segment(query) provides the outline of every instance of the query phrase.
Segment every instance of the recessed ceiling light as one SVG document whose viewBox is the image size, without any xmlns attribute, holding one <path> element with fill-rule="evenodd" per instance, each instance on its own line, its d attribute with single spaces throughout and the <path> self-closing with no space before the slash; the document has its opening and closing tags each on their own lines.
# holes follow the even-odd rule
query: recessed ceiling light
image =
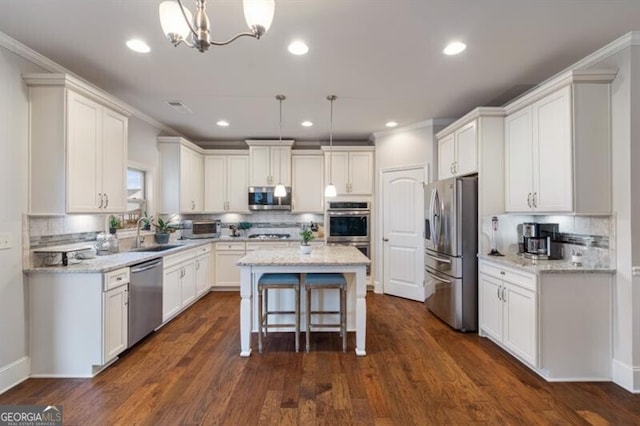
<svg viewBox="0 0 640 426">
<path fill-rule="evenodd" d="M 457 41 L 449 43 L 444 49 L 443 52 L 446 55 L 456 55 L 462 52 L 466 49 L 466 44 L 463 43 L 458 41 Z"/>
<path fill-rule="evenodd" d="M 149 46 L 143 41 L 139 39 L 131 39 L 126 42 L 127 47 L 136 52 L 141 53 L 149 53 L 151 50 Z"/>
<path fill-rule="evenodd" d="M 288 47 L 289 52 L 295 55 L 303 55 L 307 53 L 308 53 L 309 49 L 307 45 L 304 42 L 300 41 L 293 41 Z"/>
<path fill-rule="evenodd" d="M 313 123 L 310 121 L 304 121 L 300 124 L 305 127 L 309 127 L 313 126 Z"/>
<path fill-rule="evenodd" d="M 386 123 L 386 127 L 395 127 L 399 124 L 398 123 L 394 121 L 390 121 Z"/>
<path fill-rule="evenodd" d="M 226 120 L 221 120 L 216 123 L 216 124 L 221 127 L 227 127 L 229 126 L 229 122 L 225 121 Z"/>
</svg>

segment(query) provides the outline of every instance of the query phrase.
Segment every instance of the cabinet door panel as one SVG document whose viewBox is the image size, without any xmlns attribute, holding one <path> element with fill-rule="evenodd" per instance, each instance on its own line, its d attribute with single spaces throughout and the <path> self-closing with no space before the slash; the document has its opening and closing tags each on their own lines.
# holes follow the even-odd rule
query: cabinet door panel
<svg viewBox="0 0 640 426">
<path fill-rule="evenodd" d="M 348 152 L 327 152 L 325 155 L 325 186 L 332 182 L 335 185 L 338 195 L 348 194 L 348 188 L 349 156 Z"/>
<path fill-rule="evenodd" d="M 196 152 L 192 152 L 191 157 L 191 172 L 190 179 L 191 195 L 195 212 L 202 212 L 204 208 L 204 160 L 202 155 Z"/>
<path fill-rule="evenodd" d="M 126 205 L 126 185 L 128 124 L 127 118 L 113 111 L 103 108 L 102 123 L 102 191 L 106 194 L 107 200 L 105 212 L 123 212 L 127 210 Z"/>
<path fill-rule="evenodd" d="M 206 292 L 210 289 L 211 285 L 211 276 L 210 272 L 211 264 L 211 257 L 210 253 L 205 255 L 199 256 L 196 260 L 196 293 L 198 296 Z"/>
<path fill-rule="evenodd" d="M 533 366 L 537 366 L 537 339 L 536 312 L 536 297 L 535 293 L 510 284 L 506 284 L 505 298 L 504 325 L 504 337 L 503 341 L 504 345 L 520 357 Z"/>
<path fill-rule="evenodd" d="M 293 198 L 292 203 L 292 213 L 322 213 L 324 210 L 324 189 L 323 184 L 324 180 L 323 167 L 323 157 L 316 155 L 297 155 L 292 157 L 292 194 Z"/>
<path fill-rule="evenodd" d="M 196 294 L 196 266 L 195 259 L 192 259 L 183 263 L 182 262 L 183 274 L 180 284 L 180 288 L 181 308 L 191 303 L 195 300 Z"/>
<path fill-rule="evenodd" d="M 473 121 L 455 132 L 456 137 L 455 162 L 455 175 L 466 175 L 477 172 L 477 142 L 476 121 Z"/>
<path fill-rule="evenodd" d="M 249 166 L 249 156 L 237 155 L 239 156 L 229 156 L 227 162 L 227 189 L 228 212 L 248 212 Z"/>
<path fill-rule="evenodd" d="M 271 170 L 271 175 L 273 178 L 271 186 L 281 183 L 286 186 L 291 186 L 291 147 L 279 147 L 275 146 L 270 148 L 271 152 L 270 158 Z"/>
<path fill-rule="evenodd" d="M 245 255 L 245 250 L 240 251 L 216 251 L 215 256 L 215 265 L 214 269 L 215 273 L 215 286 L 230 287 L 240 287 L 240 270 L 236 263 L 239 259 Z"/>
<path fill-rule="evenodd" d="M 180 146 L 180 183 L 179 187 L 180 197 L 180 211 L 187 213 L 192 212 L 191 181 L 191 159 L 192 161 L 191 150 L 185 146 Z"/>
<path fill-rule="evenodd" d="M 349 160 L 350 184 L 349 192 L 353 195 L 369 195 L 373 193 L 373 156 L 372 152 L 351 152 Z"/>
<path fill-rule="evenodd" d="M 204 177 L 205 203 L 204 208 L 205 212 L 210 213 L 224 212 L 226 199 L 227 173 L 227 157 L 223 156 L 206 156 L 204 164 Z"/>
<path fill-rule="evenodd" d="M 127 348 L 128 340 L 128 308 L 127 304 L 128 290 L 128 286 L 126 285 L 114 289 L 104 293 L 104 346 L 103 363 L 110 361 Z"/>
<path fill-rule="evenodd" d="M 67 157 L 67 211 L 71 213 L 101 212 L 101 197 L 97 194 L 102 193 L 101 184 L 102 168 L 100 147 L 101 131 L 101 121 L 102 107 L 98 104 L 72 92 L 68 92 L 68 113 L 67 130 L 68 134 Z"/>
<path fill-rule="evenodd" d="M 273 183 L 272 179 L 271 164 L 271 149 L 267 146 L 250 146 L 250 180 L 251 186 L 269 186 L 276 185 L 277 182 Z"/>
<path fill-rule="evenodd" d="M 455 160 L 455 139 L 454 134 L 451 134 L 438 141 L 438 180 L 446 179 L 453 176 L 453 168 L 452 166 Z"/>
<path fill-rule="evenodd" d="M 180 288 L 181 272 L 181 265 L 176 265 L 176 266 L 166 269 L 163 275 L 163 322 L 168 320 L 180 310 L 181 302 Z"/>
<path fill-rule="evenodd" d="M 499 297 L 502 283 L 498 280 L 483 274 L 479 274 L 479 328 L 487 335 L 498 341 L 502 341 L 503 335 L 503 304 Z"/>
<path fill-rule="evenodd" d="M 532 158 L 533 153 L 532 116 L 530 108 L 526 108 L 509 116 L 505 120 L 505 211 L 510 212 L 529 212 L 532 208 L 528 202 L 533 191 L 533 181 Z"/>
<path fill-rule="evenodd" d="M 572 151 L 570 87 L 567 87 L 533 104 L 533 138 L 534 142 L 533 159 L 533 175 L 536 210 L 553 212 L 560 211 L 571 211 L 573 207 L 572 184 L 573 172 Z"/>
</svg>

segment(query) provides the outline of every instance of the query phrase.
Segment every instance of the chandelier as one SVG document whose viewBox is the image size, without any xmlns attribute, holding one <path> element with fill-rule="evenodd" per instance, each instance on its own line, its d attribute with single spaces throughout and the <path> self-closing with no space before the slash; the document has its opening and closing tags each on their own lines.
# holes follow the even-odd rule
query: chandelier
<svg viewBox="0 0 640 426">
<path fill-rule="evenodd" d="M 250 31 L 240 33 L 225 41 L 220 42 L 212 40 L 210 36 L 210 22 L 206 12 L 207 0 L 196 0 L 196 7 L 195 18 L 183 4 L 181 0 L 168 0 L 160 3 L 159 10 L 160 20 L 163 31 L 171 43 L 175 46 L 183 43 L 190 47 L 197 49 L 201 52 L 205 52 L 212 45 L 219 46 L 226 45 L 241 37 L 247 36 L 259 39 L 269 28 L 273 19 L 275 4 L 275 0 L 243 0 L 243 6 L 245 19 Z"/>
</svg>

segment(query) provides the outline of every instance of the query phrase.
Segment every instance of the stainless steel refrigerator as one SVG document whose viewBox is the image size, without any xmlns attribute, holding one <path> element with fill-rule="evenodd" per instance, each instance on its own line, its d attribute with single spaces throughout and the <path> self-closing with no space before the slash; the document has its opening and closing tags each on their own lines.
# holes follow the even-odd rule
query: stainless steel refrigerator
<svg viewBox="0 0 640 426">
<path fill-rule="evenodd" d="M 464 177 L 452 178 L 425 185 L 425 286 L 429 295 L 425 302 L 428 309 L 445 322 L 460 331 L 477 331 L 478 284 L 477 279 L 478 215 L 477 175 Z"/>
</svg>

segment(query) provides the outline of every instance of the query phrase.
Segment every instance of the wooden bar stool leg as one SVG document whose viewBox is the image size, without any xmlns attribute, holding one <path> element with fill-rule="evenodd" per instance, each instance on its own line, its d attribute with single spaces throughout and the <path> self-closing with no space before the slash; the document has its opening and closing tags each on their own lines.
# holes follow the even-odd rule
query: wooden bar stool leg
<svg viewBox="0 0 640 426">
<path fill-rule="evenodd" d="M 346 315 L 346 287 L 342 287 L 340 290 L 340 302 L 341 306 L 340 311 L 340 316 L 341 328 L 343 343 L 343 352 L 346 352 L 347 348 L 347 338 Z"/>
<path fill-rule="evenodd" d="M 310 352 L 310 332 L 311 312 L 311 289 L 309 286 L 305 286 L 306 296 L 306 352 Z"/>
<path fill-rule="evenodd" d="M 269 290 L 270 289 L 266 288 L 262 291 L 264 291 L 264 300 L 265 306 L 264 305 L 265 318 L 265 322 L 264 333 L 265 339 L 268 335 L 268 315 L 269 309 L 268 298 Z"/>
<path fill-rule="evenodd" d="M 263 346 L 262 345 L 263 319 L 263 293 L 262 295 L 263 290 L 259 288 L 258 293 L 258 318 L 259 322 L 258 339 L 258 349 L 259 353 L 262 353 Z"/>
<path fill-rule="evenodd" d="M 296 305 L 295 312 L 295 349 L 296 353 L 299 352 L 300 340 L 300 286 L 295 287 L 295 307 Z"/>
</svg>

